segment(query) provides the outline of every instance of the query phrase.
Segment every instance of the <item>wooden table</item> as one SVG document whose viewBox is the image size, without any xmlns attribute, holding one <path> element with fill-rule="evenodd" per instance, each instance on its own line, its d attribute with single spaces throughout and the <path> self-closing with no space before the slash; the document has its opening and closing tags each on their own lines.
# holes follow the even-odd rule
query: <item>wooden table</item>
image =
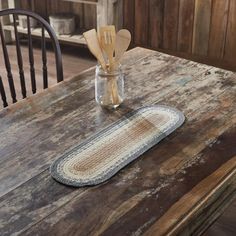
<svg viewBox="0 0 236 236">
<path fill-rule="evenodd" d="M 94 103 L 94 67 L 87 71 L 68 81 L 63 82 L 37 95 L 20 102 L 0 112 L 0 194 L 1 198 L 0 217 L 0 235 L 7 235 L 15 233 L 24 235 L 150 235 L 199 234 L 209 226 L 235 197 L 236 154 L 236 73 L 230 72 L 142 48 L 136 48 L 127 53 L 124 63 L 124 71 L 126 75 L 126 88 L 127 100 L 121 108 L 114 112 L 103 110 Z M 163 141 L 151 149 L 104 184 L 95 187 L 75 188 L 65 186 L 54 181 L 49 174 L 49 165 L 64 152 L 118 119 L 131 110 L 149 104 L 161 104 L 173 106 L 184 112 L 187 119 L 184 125 Z"/>
</svg>

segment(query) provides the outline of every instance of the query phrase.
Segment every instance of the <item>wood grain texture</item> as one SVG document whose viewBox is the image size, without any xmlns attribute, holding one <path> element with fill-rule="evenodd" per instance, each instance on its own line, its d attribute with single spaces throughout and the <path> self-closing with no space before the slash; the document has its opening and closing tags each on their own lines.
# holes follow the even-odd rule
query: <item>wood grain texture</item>
<svg viewBox="0 0 236 236">
<path fill-rule="evenodd" d="M 236 25 L 236 1 L 232 0 L 230 1 L 229 10 L 229 15 L 228 22 L 227 33 L 225 49 L 225 59 L 229 61 L 235 61 L 236 49 L 235 39 L 236 37 L 236 33 L 235 29 Z"/>
<path fill-rule="evenodd" d="M 177 46 L 178 28 L 179 7 L 179 0 L 165 0 L 164 3 L 165 3 L 164 10 L 164 19 L 163 44 L 163 48 L 166 49 L 172 50 L 176 50 Z"/>
<path fill-rule="evenodd" d="M 139 0 L 135 0 L 135 26 L 134 24 L 135 30 L 134 38 L 135 42 L 135 45 L 141 45 L 145 46 L 147 45 L 148 37 L 148 26 L 147 28 L 148 22 L 148 1 Z"/>
<path fill-rule="evenodd" d="M 20 3 L 20 8 L 27 10 L 27 9 L 31 8 L 31 2 L 28 0 L 21 0 Z"/>
<path fill-rule="evenodd" d="M 193 45 L 192 52 L 195 54 L 203 55 L 207 55 L 208 49 L 209 37 L 210 29 L 211 9 L 212 0 L 195 0 L 195 13 L 194 22 L 193 41 Z"/>
<path fill-rule="evenodd" d="M 190 193 L 187 194 L 172 206 L 158 222 L 151 227 L 145 235 L 154 235 L 156 231 L 160 235 L 164 235 L 168 232 L 169 235 L 175 235 L 180 232 L 182 233 L 179 235 L 190 235 L 194 233 L 196 235 L 200 235 L 202 228 L 206 229 L 209 225 L 207 221 L 215 209 L 211 212 L 209 212 L 209 205 L 214 203 L 217 199 L 221 200 L 219 204 L 223 204 L 225 200 L 228 200 L 228 195 L 235 194 L 236 182 L 235 174 L 236 174 L 235 166 L 236 160 L 236 156 L 235 156 L 216 171 L 213 174 L 206 178 L 198 185 L 193 188 Z M 196 224 L 193 230 L 193 225 L 189 220 L 189 215 L 182 215 L 183 209 L 186 208 L 189 210 L 183 210 L 195 216 L 193 217 L 197 219 L 197 214 L 204 214 L 205 216 L 200 216 L 200 222 L 196 220 Z M 177 223 L 174 228 L 169 227 L 174 223 L 172 222 L 180 219 L 181 217 L 181 221 Z M 233 186 L 228 193 L 226 188 L 231 185 Z M 186 226 L 185 233 L 181 232 L 180 228 L 184 228 Z M 197 205 L 196 209 L 192 209 L 192 205 Z M 233 138 L 230 133 L 229 139 Z M 200 208 L 204 208 L 204 209 L 198 212 Z M 219 198 L 218 193 L 222 192 Z M 224 188 L 224 190 L 219 190 L 220 188 Z M 226 138 L 227 134 L 223 136 Z M 217 183 L 216 181 L 220 181 Z"/>
<path fill-rule="evenodd" d="M 236 134 L 235 94 L 236 84 L 236 73 L 222 70 L 142 48 L 136 48 L 126 54 L 123 68 L 126 75 L 126 91 L 127 99 L 121 108 L 114 112 L 100 109 L 94 102 L 94 68 L 43 92 L 1 111 L 0 163 L 0 199 L 0 234 L 43 235 L 140 235 L 145 233 L 153 235 L 164 235 L 168 232 L 196 232 L 198 224 L 207 217 L 208 222 L 217 216 L 230 201 L 235 190 L 236 152 L 235 144 Z M 173 106 L 183 111 L 187 119 L 184 125 L 161 143 L 151 149 L 104 184 L 95 187 L 74 189 L 64 186 L 54 181 L 50 176 L 48 168 L 51 162 L 60 155 L 132 110 L 151 104 L 161 104 Z M 160 232 L 157 226 L 161 221 L 163 226 Z M 185 204 L 187 200 L 191 204 Z"/>
<path fill-rule="evenodd" d="M 47 7 L 48 15 L 60 13 L 70 13 L 72 9 L 71 8 L 72 4 L 68 2 L 64 1 L 53 0 L 49 0 L 45 3 L 47 3 Z"/>
<path fill-rule="evenodd" d="M 178 35 L 177 50 L 183 52 L 190 53 L 192 49 L 193 26 L 194 17 L 194 13 L 195 1 L 193 0 L 180 0 L 179 4 L 179 16 Z"/>
<path fill-rule="evenodd" d="M 113 12 L 114 16 L 113 16 L 114 18 L 114 24 L 116 27 L 116 29 L 117 31 L 123 28 L 123 11 L 124 7 L 123 4 L 123 0 L 119 1 L 114 2 L 113 6 L 114 8 L 114 14 Z"/>
<path fill-rule="evenodd" d="M 233 236 L 236 234 L 235 221 L 236 204 L 236 200 L 235 199 L 234 203 L 229 206 L 225 211 L 222 216 L 220 216 L 218 220 L 202 235 L 204 236 L 220 236 L 222 235 Z"/>
<path fill-rule="evenodd" d="M 163 46 L 163 30 L 164 10 L 164 0 L 150 0 L 149 3 L 149 39 L 150 41 L 148 45 L 149 45 L 153 48 L 157 49 Z"/>
<path fill-rule="evenodd" d="M 225 46 L 226 34 L 228 18 L 229 10 L 229 0 L 221 1 L 223 0 L 216 0 L 212 2 L 212 8 L 211 23 L 210 28 L 209 49 L 209 56 L 216 58 L 223 59 Z"/>
<path fill-rule="evenodd" d="M 235 49 L 235 44 L 236 38 L 234 29 L 235 15 L 235 0 L 179 0 L 179 8 L 177 5 L 178 0 L 149 0 L 149 5 L 142 2 L 142 10 L 137 10 L 133 0 L 132 1 L 124 0 L 125 7 L 123 12 L 125 19 L 124 27 L 128 26 L 134 38 L 137 34 L 136 30 L 146 32 L 147 27 L 149 30 L 148 37 L 144 37 L 142 43 L 135 44 L 132 46 L 140 45 L 167 53 L 173 55 L 178 55 L 182 57 L 204 63 L 209 63 L 214 65 L 229 68 L 233 68 L 236 72 L 236 62 L 234 59 L 236 54 Z M 148 16 L 149 20 L 147 24 L 140 24 L 139 21 L 142 21 L 144 11 Z M 165 11 L 162 7 L 162 4 L 165 4 Z M 146 23 L 146 18 L 143 19 Z"/>
<path fill-rule="evenodd" d="M 96 6 L 92 5 L 90 5 L 84 4 L 84 18 L 83 16 L 84 28 L 86 29 L 90 29 L 94 28 L 97 24 L 96 17 Z"/>
<path fill-rule="evenodd" d="M 135 31 L 134 27 L 135 19 L 135 1 L 133 0 L 123 0 L 123 26 L 124 28 L 129 30 L 130 31 L 132 36 L 131 41 L 131 45 L 134 45 L 134 39 Z"/>
<path fill-rule="evenodd" d="M 72 8 L 74 15 L 75 13 L 75 18 L 76 26 L 82 28 L 84 28 L 84 7 L 83 9 L 84 5 L 83 4 L 73 3 Z"/>
<path fill-rule="evenodd" d="M 33 7 L 29 8 L 28 9 L 28 10 L 31 9 L 35 11 L 37 13 L 44 17 L 46 19 L 48 19 L 48 13 L 47 4 L 47 0 L 42 0 L 38 1 L 36 0 L 32 0 L 34 8 L 34 9 L 31 8 Z"/>
</svg>

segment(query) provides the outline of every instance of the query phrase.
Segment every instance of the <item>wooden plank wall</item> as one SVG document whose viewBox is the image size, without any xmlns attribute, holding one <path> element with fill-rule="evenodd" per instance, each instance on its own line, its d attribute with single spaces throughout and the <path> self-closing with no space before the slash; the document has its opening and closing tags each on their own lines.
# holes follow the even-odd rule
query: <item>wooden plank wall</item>
<svg viewBox="0 0 236 236">
<path fill-rule="evenodd" d="M 90 29 L 96 27 L 96 6 L 92 5 L 77 3 L 63 1 L 53 0 L 20 0 L 20 7 L 24 9 L 28 9 L 32 10 L 36 12 L 42 16 L 47 19 L 49 15 L 59 13 L 74 13 L 76 17 L 77 28 L 78 27 L 82 29 Z"/>
<path fill-rule="evenodd" d="M 198 61 L 236 70 L 236 0 L 123 0 L 123 17 L 124 27 L 129 29 L 132 33 L 133 37 L 133 46 L 142 46 L 166 52 Z"/>
<path fill-rule="evenodd" d="M 115 16 L 117 18 L 122 18 L 123 26 L 131 31 L 133 37 L 132 42 L 132 46 L 141 46 L 169 53 L 175 55 L 229 69 L 236 70 L 236 0 L 117 0 L 123 3 L 123 14 Z M 46 18 L 48 15 L 61 12 L 73 12 L 76 16 L 77 26 L 82 29 L 88 29 L 96 27 L 96 6 L 78 3 L 54 0 L 20 0 L 21 7 L 34 10 Z"/>
</svg>

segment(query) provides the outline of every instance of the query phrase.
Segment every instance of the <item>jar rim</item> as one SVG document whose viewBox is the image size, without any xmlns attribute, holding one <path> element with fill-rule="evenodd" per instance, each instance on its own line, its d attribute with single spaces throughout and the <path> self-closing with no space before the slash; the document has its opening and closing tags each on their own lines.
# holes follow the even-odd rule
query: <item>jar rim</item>
<svg viewBox="0 0 236 236">
<path fill-rule="evenodd" d="M 98 75 L 112 77 L 112 76 L 116 76 L 122 73 L 121 70 L 121 64 L 119 64 L 117 68 L 111 72 L 107 71 L 104 71 L 101 65 L 99 64 L 96 65 L 96 70 L 99 70 L 97 71 Z"/>
</svg>

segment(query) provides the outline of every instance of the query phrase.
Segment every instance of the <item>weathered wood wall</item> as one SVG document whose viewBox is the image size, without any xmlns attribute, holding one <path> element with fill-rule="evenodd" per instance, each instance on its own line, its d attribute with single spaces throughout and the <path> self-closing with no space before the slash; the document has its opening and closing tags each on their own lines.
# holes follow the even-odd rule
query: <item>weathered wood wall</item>
<svg viewBox="0 0 236 236">
<path fill-rule="evenodd" d="M 143 46 L 164 51 L 200 61 L 207 62 L 218 65 L 223 65 L 226 67 L 231 67 L 236 69 L 236 0 L 123 0 L 124 12 L 123 16 L 124 26 L 129 29 L 134 37 L 133 42 L 133 46 Z"/>
<path fill-rule="evenodd" d="M 132 46 L 142 46 L 180 56 L 190 59 L 222 67 L 236 71 L 236 0 L 119 0 L 118 9 L 123 5 L 123 12 L 121 8 L 114 18 L 120 18 L 119 22 L 123 22 L 123 27 L 129 29 L 133 36 Z M 83 29 L 89 29 L 96 26 L 96 5 L 91 5 L 55 0 L 20 0 L 22 8 L 33 9 L 37 12 L 45 17 L 51 14 L 59 12 L 74 12 L 77 16 L 77 25 Z"/>
</svg>

